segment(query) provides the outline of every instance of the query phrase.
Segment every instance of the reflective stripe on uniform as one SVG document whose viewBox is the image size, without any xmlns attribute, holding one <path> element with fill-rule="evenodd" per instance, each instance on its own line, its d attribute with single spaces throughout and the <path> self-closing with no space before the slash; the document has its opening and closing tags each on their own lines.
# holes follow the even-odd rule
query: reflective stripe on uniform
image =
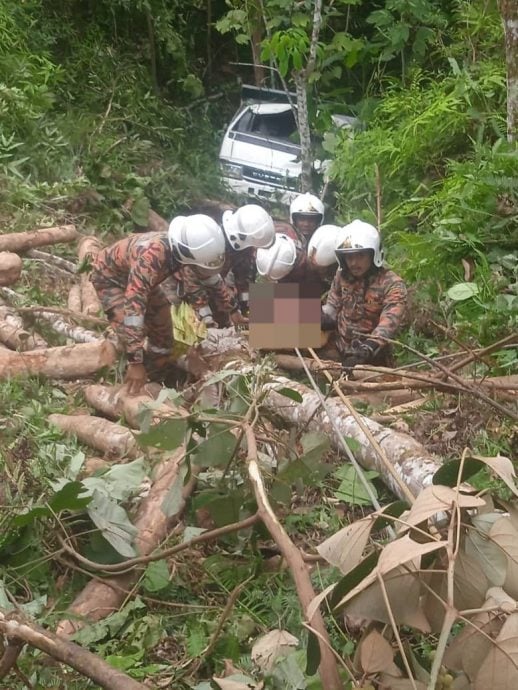
<svg viewBox="0 0 518 690">
<path fill-rule="evenodd" d="M 125 316 L 123 320 L 123 322 L 124 326 L 133 327 L 140 327 L 144 326 L 144 316 Z"/>
<path fill-rule="evenodd" d="M 206 305 L 199 308 L 198 312 L 200 317 L 203 318 L 210 316 L 212 316 L 212 310 L 210 306 Z"/>
</svg>

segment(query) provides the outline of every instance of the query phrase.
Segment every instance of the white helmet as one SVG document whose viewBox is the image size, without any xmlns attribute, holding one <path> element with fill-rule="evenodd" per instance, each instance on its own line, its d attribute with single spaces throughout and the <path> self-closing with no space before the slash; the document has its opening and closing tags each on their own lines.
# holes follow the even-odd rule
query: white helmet
<svg viewBox="0 0 518 690">
<path fill-rule="evenodd" d="M 319 216 L 318 223 L 319 224 L 323 221 L 325 208 L 321 200 L 316 196 L 309 193 L 299 194 L 291 203 L 290 208 L 290 222 L 294 225 L 294 216 L 299 215 Z"/>
<path fill-rule="evenodd" d="M 177 216 L 171 221 L 168 231 L 168 240 L 175 257 L 183 264 L 192 264 L 203 268 L 219 270 L 223 267 L 225 259 L 225 238 L 222 228 L 209 216 L 201 214 L 197 214 L 190 216 Z"/>
<path fill-rule="evenodd" d="M 237 250 L 241 250 L 251 247 L 262 248 L 271 246 L 275 239 L 275 230 L 273 221 L 270 215 L 261 206 L 254 204 L 247 204 L 234 211 L 228 210 L 223 213 L 222 222 L 226 236 L 233 249 Z"/>
<path fill-rule="evenodd" d="M 337 242 L 337 238 L 341 228 L 338 226 L 330 224 L 319 226 L 309 240 L 307 253 L 310 264 L 320 267 L 326 267 L 330 266 L 337 261 L 335 250 Z"/>
<path fill-rule="evenodd" d="M 373 225 L 359 220 L 354 221 L 343 227 L 341 232 L 338 233 L 336 248 L 336 256 L 341 266 L 340 256 L 366 249 L 373 250 L 373 262 L 376 267 L 382 267 L 384 256 L 381 246 L 381 241 L 379 232 Z"/>
<path fill-rule="evenodd" d="M 261 248 L 257 250 L 256 260 L 257 270 L 259 275 L 267 277 L 270 281 L 276 281 L 285 277 L 292 269 L 296 261 L 297 255 L 296 245 L 293 239 L 282 233 L 278 233 L 272 246 L 269 249 Z"/>
</svg>

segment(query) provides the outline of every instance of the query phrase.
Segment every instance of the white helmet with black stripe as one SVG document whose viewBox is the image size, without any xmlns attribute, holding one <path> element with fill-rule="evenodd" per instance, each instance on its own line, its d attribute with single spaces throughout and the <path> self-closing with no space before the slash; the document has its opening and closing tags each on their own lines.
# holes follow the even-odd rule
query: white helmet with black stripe
<svg viewBox="0 0 518 690">
<path fill-rule="evenodd" d="M 251 247 L 258 248 L 262 248 L 271 246 L 275 239 L 275 229 L 273 220 L 266 210 L 256 204 L 247 204 L 234 211 L 224 211 L 222 219 L 222 224 L 226 237 L 232 248 L 238 251 Z"/>
<path fill-rule="evenodd" d="M 177 216 L 171 222 L 168 229 L 168 240 L 175 257 L 180 263 L 193 265 L 212 270 L 219 270 L 223 267 L 225 260 L 225 251 L 226 247 L 225 238 L 222 228 L 209 216 L 201 214 L 197 214 L 190 216 Z"/>
</svg>

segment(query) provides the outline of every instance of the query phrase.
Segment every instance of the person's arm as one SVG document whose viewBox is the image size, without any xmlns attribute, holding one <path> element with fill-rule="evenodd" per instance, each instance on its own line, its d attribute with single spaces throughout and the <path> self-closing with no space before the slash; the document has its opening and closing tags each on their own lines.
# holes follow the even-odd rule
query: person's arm
<svg viewBox="0 0 518 690">
<path fill-rule="evenodd" d="M 192 306 L 199 317 L 207 326 L 215 325 L 212 310 L 209 303 L 210 287 L 206 284 L 215 278 L 219 279 L 219 275 L 204 279 L 202 279 L 194 267 L 188 266 L 182 266 L 181 271 L 183 291 L 183 299 Z"/>
<path fill-rule="evenodd" d="M 372 332 L 369 337 L 375 340 L 379 338 L 378 342 L 383 346 L 383 338 L 393 339 L 401 329 L 406 312 L 407 302 L 407 291 L 405 283 L 399 278 L 392 279 L 385 287 L 383 298 L 383 306 L 379 321 L 376 327 Z"/>
<path fill-rule="evenodd" d="M 235 285 L 237 292 L 237 298 L 239 307 L 242 313 L 246 315 L 249 309 L 249 288 L 250 284 L 255 282 L 257 270 L 255 258 L 255 252 L 252 250 L 244 250 L 238 253 L 232 266 L 232 273 L 234 277 Z"/>
<path fill-rule="evenodd" d="M 340 306 L 341 291 L 340 280 L 340 273 L 337 271 L 334 278 L 325 303 L 322 308 L 322 330 L 333 330 L 336 325 L 336 319 Z"/>
</svg>

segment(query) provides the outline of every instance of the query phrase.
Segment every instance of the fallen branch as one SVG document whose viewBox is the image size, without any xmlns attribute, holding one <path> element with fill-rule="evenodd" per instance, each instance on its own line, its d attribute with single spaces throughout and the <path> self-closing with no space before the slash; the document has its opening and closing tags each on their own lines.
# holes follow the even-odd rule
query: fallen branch
<svg viewBox="0 0 518 690">
<path fill-rule="evenodd" d="M 51 329 L 57 333 L 78 343 L 94 343 L 102 340 L 102 336 L 92 331 L 80 326 L 72 325 L 68 323 L 53 312 L 45 310 L 39 310 L 34 312 L 37 320 L 46 322 Z"/>
<path fill-rule="evenodd" d="M 164 500 L 173 484 L 181 477 L 180 468 L 185 456 L 185 447 L 183 446 L 176 450 L 170 458 L 161 462 L 156 471 L 156 477 L 148 495 L 139 506 L 135 523 L 138 533 L 135 539 L 135 549 L 140 556 L 147 556 L 166 538 L 172 525 L 177 522 L 184 508 L 187 497 L 191 494 L 195 484 L 195 476 L 193 472 L 191 478 L 182 490 L 182 501 L 175 514 L 169 517 L 161 510 Z M 92 579 L 69 607 L 69 612 L 74 618 L 80 618 L 84 620 L 67 619 L 60 622 L 56 633 L 68 636 L 88 623 L 100 620 L 117 610 L 126 598 L 126 592 L 136 582 L 139 570 L 133 569 L 129 573 L 101 581 Z"/>
<path fill-rule="evenodd" d="M 298 427 L 320 432 L 326 435 L 335 449 L 342 453 L 341 441 L 326 413 L 322 408 L 318 396 L 304 384 L 279 376 L 266 385 L 269 391 L 263 402 L 269 411 Z M 440 459 L 428 453 L 424 447 L 408 435 L 383 427 L 365 416 L 360 417 L 378 443 L 411 493 L 415 496 L 426 486 L 430 484 L 434 474 L 442 464 Z M 325 403 L 342 436 L 354 438 L 360 444 L 354 455 L 360 465 L 366 469 L 378 471 L 385 483 L 396 495 L 405 500 L 405 496 L 401 491 L 399 485 L 387 471 L 374 450 L 370 442 L 344 404 L 336 398 L 328 398 Z M 276 392 L 275 388 L 286 388 L 295 389 L 302 396 L 302 403 L 290 400 Z"/>
<path fill-rule="evenodd" d="M 25 252 L 36 247 L 64 242 L 71 242 L 76 240 L 80 236 L 74 225 L 65 225 L 48 228 L 43 228 L 28 232 L 15 233 L 11 233 L 0 235 L 0 251 L 7 251 L 19 253 Z"/>
<path fill-rule="evenodd" d="M 69 273 L 75 274 L 77 271 L 77 265 L 68 260 L 50 253 L 35 249 L 27 250 L 26 256 L 33 259 L 41 261 L 47 264 L 58 268 Z"/>
<path fill-rule="evenodd" d="M 96 655 L 74 643 L 62 638 L 27 619 L 19 620 L 0 610 L 0 632 L 10 640 L 16 640 L 40 650 L 56 660 L 66 664 L 94 682 L 107 690 L 145 690 L 145 686 L 115 668 Z"/>
<path fill-rule="evenodd" d="M 26 330 L 22 319 L 17 312 L 0 301 L 0 341 L 13 350 L 20 350 L 20 351 L 41 349 L 49 347 L 42 337 L 35 333 L 32 334 Z"/>
<path fill-rule="evenodd" d="M 21 258 L 16 253 L 8 252 L 0 252 L 0 286 L 7 286 L 16 282 L 20 277 L 23 265 Z"/>
<path fill-rule="evenodd" d="M 252 485 L 258 508 L 259 515 L 281 552 L 287 563 L 292 575 L 305 620 L 319 632 L 318 642 L 320 650 L 320 658 L 319 673 L 324 690 L 339 690 L 343 688 L 335 658 L 330 650 L 331 646 L 323 618 L 319 610 L 315 611 L 312 618 L 308 618 L 308 608 L 315 595 L 307 567 L 299 550 L 293 543 L 272 509 L 267 496 L 257 460 L 257 448 L 255 438 L 251 427 L 247 424 L 245 428 L 248 450 L 247 456 L 249 477 Z"/>
<path fill-rule="evenodd" d="M 87 414 L 77 415 L 51 414 L 48 418 L 49 422 L 64 432 L 73 434 L 82 442 L 111 458 L 134 458 L 141 454 L 137 442 L 133 433 L 123 426 L 107 420 Z"/>
<path fill-rule="evenodd" d="M 106 366 L 112 365 L 116 360 L 116 351 L 114 345 L 107 340 L 100 340 L 94 343 L 87 343 L 36 350 L 25 352 L 0 352 L 0 379 L 41 375 L 56 379 L 79 378 L 91 375 Z"/>
</svg>

